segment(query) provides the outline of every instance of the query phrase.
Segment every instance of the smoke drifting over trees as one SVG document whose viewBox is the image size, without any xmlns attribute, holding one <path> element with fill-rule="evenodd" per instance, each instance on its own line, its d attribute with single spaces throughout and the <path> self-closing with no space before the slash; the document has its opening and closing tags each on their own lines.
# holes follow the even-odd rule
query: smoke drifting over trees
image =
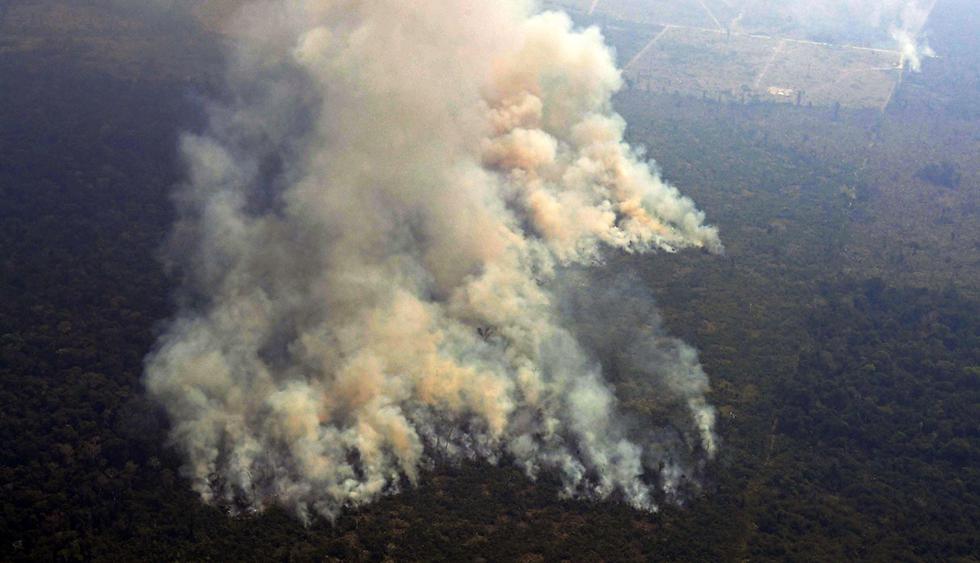
<svg viewBox="0 0 980 563">
<path fill-rule="evenodd" d="M 289 506 L 301 517 L 334 516 L 345 506 L 362 504 L 414 480 L 433 456 L 515 460 L 529 475 L 556 473 L 569 496 L 604 498 L 616 493 L 637 508 L 654 510 L 660 494 L 670 498 L 698 460 L 715 454 L 714 411 L 703 398 L 709 384 L 692 349 L 663 333 L 650 299 L 620 284 L 581 293 L 581 267 L 600 267 L 602 249 L 635 253 L 700 248 L 721 252 L 719 237 L 690 200 L 662 180 L 623 138 L 625 123 L 611 108 L 610 98 L 622 82 L 597 29 L 574 30 L 566 15 L 533 12 L 530 3 L 515 1 L 395 3 L 307 0 L 291 3 L 260 1 L 248 4 L 232 27 L 227 100 L 210 106 L 207 132 L 182 138 L 189 182 L 178 193 L 179 216 L 168 255 L 185 276 L 180 309 L 146 363 L 146 385 L 171 415 L 173 441 L 186 458 L 185 472 L 204 499 L 260 509 L 273 502 Z M 616 367 L 647 379 L 671 421 L 661 429 L 625 420 L 602 372 L 612 354 Z"/>
</svg>

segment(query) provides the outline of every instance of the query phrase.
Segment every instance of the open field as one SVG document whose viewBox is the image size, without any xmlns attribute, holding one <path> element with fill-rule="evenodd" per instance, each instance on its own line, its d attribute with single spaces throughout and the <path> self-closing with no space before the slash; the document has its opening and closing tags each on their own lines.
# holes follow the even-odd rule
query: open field
<svg viewBox="0 0 980 563">
<path fill-rule="evenodd" d="M 545 5 L 570 11 L 579 23 L 600 25 L 616 52 L 630 87 L 644 91 L 671 92 L 702 97 L 743 101 L 766 101 L 821 106 L 839 105 L 851 108 L 885 108 L 902 77 L 902 53 L 888 48 L 887 41 L 867 30 L 840 30 L 839 37 L 813 33 L 813 27 L 802 29 L 803 22 L 792 18 L 774 18 L 772 10 L 763 9 L 765 2 L 743 2 L 736 0 L 688 0 L 672 2 L 661 0 L 556 0 Z M 818 40 L 837 38 L 834 42 Z"/>
<path fill-rule="evenodd" d="M 768 92 L 768 88 L 788 88 L 803 92 L 802 102 L 817 105 L 832 105 L 839 102 L 844 107 L 885 107 L 900 76 L 900 55 L 894 52 L 835 47 L 787 41 L 758 85 Z"/>
<path fill-rule="evenodd" d="M 593 15 L 599 15 L 609 18 L 648 24 L 663 24 L 705 27 L 715 27 L 715 22 L 711 15 L 702 8 L 697 0 L 678 2 L 671 0 L 600 0 L 593 11 Z"/>
<path fill-rule="evenodd" d="M 739 97 L 750 89 L 780 41 L 767 38 L 729 37 L 724 34 L 678 27 L 668 27 L 658 39 L 626 68 L 628 77 L 637 88 L 656 91 L 667 90 L 699 95 L 706 94 L 714 97 L 721 93 L 727 96 Z"/>
<path fill-rule="evenodd" d="M 632 87 L 647 91 L 667 91 L 712 98 L 735 99 L 742 101 L 757 100 L 819 105 L 835 105 L 857 108 L 883 107 L 888 101 L 899 77 L 900 56 L 897 52 L 847 47 L 842 47 L 764 36 L 727 34 L 706 30 L 670 26 L 653 40 L 624 67 Z"/>
<path fill-rule="evenodd" d="M 813 2 L 787 2 L 783 0 L 552 0 L 544 4 L 558 5 L 565 9 L 580 12 L 601 19 L 612 19 L 649 24 L 696 27 L 749 34 L 760 34 L 793 39 L 886 48 L 894 44 L 889 31 L 891 19 L 899 17 L 897 6 L 887 6 L 883 9 L 870 4 L 864 6 L 852 3 L 827 1 Z M 913 27 L 909 30 L 913 35 L 922 32 L 920 28 Z"/>
</svg>

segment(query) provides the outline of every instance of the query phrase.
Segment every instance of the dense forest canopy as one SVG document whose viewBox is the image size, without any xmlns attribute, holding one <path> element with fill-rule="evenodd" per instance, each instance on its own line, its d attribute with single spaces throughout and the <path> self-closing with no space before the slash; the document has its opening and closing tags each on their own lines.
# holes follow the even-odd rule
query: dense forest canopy
<svg viewBox="0 0 980 563">
<path fill-rule="evenodd" d="M 646 146 L 667 179 L 689 192 L 721 229 L 726 255 L 662 254 L 647 258 L 613 252 L 604 258 L 611 271 L 628 271 L 656 296 L 667 329 L 696 346 L 713 385 L 708 399 L 718 407 L 719 454 L 703 468 L 703 488 L 684 502 L 653 513 L 633 510 L 616 498 L 601 502 L 562 499 L 554 474 L 531 481 L 511 462 L 436 462 L 398 494 L 305 526 L 280 507 L 229 517 L 229 507 L 202 504 L 180 471 L 183 460 L 168 442 L 169 420 L 142 387 L 143 361 L 173 311 L 180 272 L 165 271 L 159 254 L 174 219 L 173 188 L 187 178 L 176 153 L 179 133 L 203 129 L 202 98 L 226 96 L 216 79 L 220 38 L 176 24 L 138 42 L 129 34 L 68 33 L 78 12 L 59 12 L 64 29 L 27 28 L 7 2 L 0 2 L 0 434 L 0 558 L 7 560 L 177 559 L 402 560 L 977 560 L 980 514 L 980 234 L 978 178 L 977 12 L 966 0 L 940 0 L 929 24 L 933 47 L 943 58 L 924 61 L 923 73 L 908 77 L 884 112 L 756 103 L 726 103 L 666 93 L 623 91 L 614 102 L 629 124 L 628 139 Z M 638 417 L 657 415 L 645 381 L 616 377 L 614 389 L 624 407 Z M 105 14 L 111 3 L 85 2 L 86 19 Z"/>
</svg>

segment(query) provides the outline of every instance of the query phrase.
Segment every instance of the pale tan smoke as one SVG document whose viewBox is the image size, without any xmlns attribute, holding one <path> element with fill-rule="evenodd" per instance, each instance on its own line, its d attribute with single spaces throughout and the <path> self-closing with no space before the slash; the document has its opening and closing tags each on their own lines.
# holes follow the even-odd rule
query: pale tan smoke
<svg viewBox="0 0 980 563">
<path fill-rule="evenodd" d="M 567 266 L 596 264 L 604 247 L 632 253 L 698 247 L 721 251 L 720 239 L 691 201 L 663 182 L 623 139 L 625 123 L 610 107 L 621 78 L 597 29 L 574 31 L 568 17 L 553 12 L 534 15 L 528 3 L 510 0 L 387 2 L 363 0 L 307 0 L 295 2 L 262 1 L 249 4 L 231 30 L 236 44 L 228 74 L 230 100 L 212 107 L 209 131 L 182 140 L 190 180 L 179 196 L 182 217 L 175 230 L 172 256 L 187 274 L 183 308 L 147 361 L 146 384 L 171 415 L 173 441 L 186 457 L 185 473 L 205 500 L 250 505 L 285 504 L 305 519 L 316 513 L 332 518 L 344 506 L 362 504 L 417 478 L 421 467 L 434 457 L 498 459 L 505 452 L 532 476 L 546 470 L 560 473 L 567 495 L 603 498 L 616 492 L 637 508 L 654 509 L 656 490 L 675 492 L 687 455 L 714 454 L 713 410 L 704 399 L 708 383 L 692 351 L 660 357 L 663 401 L 685 405 L 691 440 L 646 439 L 623 422 L 596 360 L 563 325 L 552 288 Z"/>
</svg>

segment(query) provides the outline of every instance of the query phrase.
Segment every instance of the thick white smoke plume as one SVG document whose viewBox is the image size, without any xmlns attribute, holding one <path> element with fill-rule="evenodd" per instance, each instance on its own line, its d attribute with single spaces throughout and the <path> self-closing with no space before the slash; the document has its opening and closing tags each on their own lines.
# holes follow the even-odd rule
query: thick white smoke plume
<svg viewBox="0 0 980 563">
<path fill-rule="evenodd" d="M 620 76 L 597 29 L 574 31 L 566 15 L 534 12 L 528 2 L 512 0 L 385 2 L 366 0 L 263 1 L 249 4 L 230 32 L 236 46 L 228 78 L 228 100 L 211 108 L 208 132 L 182 139 L 190 180 L 179 196 L 180 215 L 170 253 L 187 277 L 180 311 L 147 361 L 146 385 L 172 418 L 172 439 L 186 457 L 185 473 L 205 500 L 255 508 L 279 502 L 306 518 L 316 513 L 332 518 L 345 506 L 359 505 L 417 479 L 421 468 L 435 458 L 512 459 L 530 474 L 558 473 L 568 495 L 596 498 L 618 495 L 635 507 L 654 510 L 658 498 L 673 495 L 697 461 L 715 453 L 714 412 L 704 399 L 708 383 L 693 350 L 663 334 L 649 301 L 606 287 L 590 301 L 570 289 L 581 277 L 574 268 L 600 263 L 602 248 L 631 253 L 699 247 L 720 252 L 718 235 L 688 198 L 662 181 L 623 139 L 625 122 L 611 110 L 610 96 L 620 87 Z M 601 368 L 610 356 L 643 383 L 670 423 L 626 422 Z M 582 303 L 578 315 L 566 305 Z"/>
<path fill-rule="evenodd" d="M 892 22 L 889 27 L 889 32 L 891 36 L 898 44 L 902 54 L 903 65 L 908 67 L 910 71 L 917 72 L 921 70 L 922 59 L 926 57 L 934 57 L 935 53 L 921 33 L 935 4 L 936 0 L 906 0 L 901 7 L 900 14 L 896 21 Z"/>
</svg>

